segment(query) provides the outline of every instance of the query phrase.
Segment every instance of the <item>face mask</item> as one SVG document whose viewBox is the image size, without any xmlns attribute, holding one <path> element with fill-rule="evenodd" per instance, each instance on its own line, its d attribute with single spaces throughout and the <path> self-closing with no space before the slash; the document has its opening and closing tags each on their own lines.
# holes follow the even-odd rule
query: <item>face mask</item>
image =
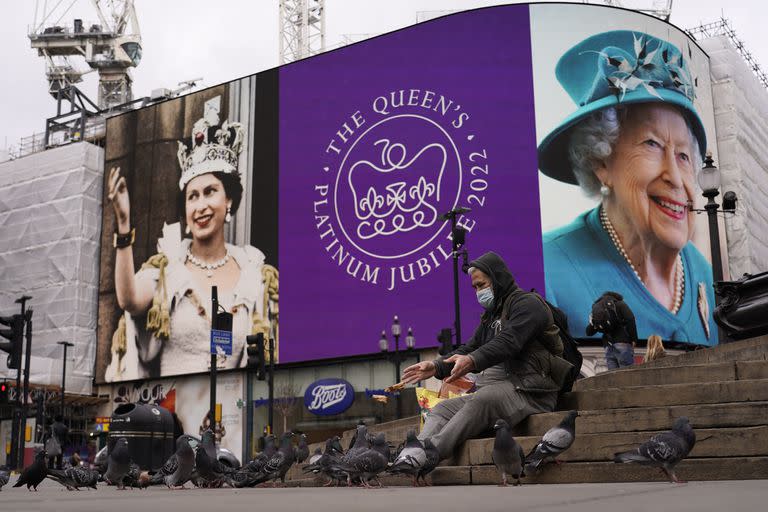
<svg viewBox="0 0 768 512">
<path fill-rule="evenodd" d="M 476 292 L 478 302 L 487 310 L 491 308 L 493 304 L 494 298 L 492 287 L 487 287 Z"/>
</svg>

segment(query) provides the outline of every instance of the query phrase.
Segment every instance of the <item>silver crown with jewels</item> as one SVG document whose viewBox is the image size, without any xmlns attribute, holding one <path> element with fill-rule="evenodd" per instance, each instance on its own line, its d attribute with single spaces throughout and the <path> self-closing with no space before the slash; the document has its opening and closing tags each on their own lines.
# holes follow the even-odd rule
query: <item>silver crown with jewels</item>
<svg viewBox="0 0 768 512">
<path fill-rule="evenodd" d="M 206 116 L 195 122 L 189 142 L 179 140 L 177 155 L 181 171 L 181 177 L 179 183 L 180 190 L 184 190 L 187 183 L 199 175 L 216 172 L 238 174 L 238 159 L 243 147 L 245 136 L 245 128 L 239 123 L 230 123 L 226 120 L 219 126 L 217 113 L 207 111 Z"/>
</svg>

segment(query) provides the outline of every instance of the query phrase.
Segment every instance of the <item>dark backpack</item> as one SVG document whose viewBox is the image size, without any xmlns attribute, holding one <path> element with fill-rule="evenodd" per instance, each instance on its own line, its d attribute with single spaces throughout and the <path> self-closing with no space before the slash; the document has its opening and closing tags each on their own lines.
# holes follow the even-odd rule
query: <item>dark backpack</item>
<svg viewBox="0 0 768 512">
<path fill-rule="evenodd" d="M 532 288 L 531 292 L 537 295 L 549 308 L 552 314 L 553 320 L 559 331 L 560 338 L 563 345 L 563 353 L 562 358 L 569 362 L 572 366 L 559 392 L 560 395 L 571 391 L 574 382 L 579 378 L 581 369 L 583 362 L 583 357 L 578 348 L 578 344 L 569 332 L 567 316 L 564 311 L 552 304 L 534 290 Z"/>
<path fill-rule="evenodd" d="M 623 298 L 614 292 L 606 292 L 593 303 L 591 311 L 591 324 L 596 331 L 603 333 L 612 332 L 625 323 L 622 316 L 618 313 L 617 303 Z"/>
<path fill-rule="evenodd" d="M 563 358 L 573 365 L 569 374 L 561 389 L 560 394 L 572 391 L 573 384 L 579 377 L 583 361 L 583 357 L 578 348 L 578 344 L 569 332 L 567 316 L 564 311 L 548 302 L 544 299 L 547 305 L 552 312 L 554 322 L 560 330 L 560 336 L 563 343 Z"/>
</svg>

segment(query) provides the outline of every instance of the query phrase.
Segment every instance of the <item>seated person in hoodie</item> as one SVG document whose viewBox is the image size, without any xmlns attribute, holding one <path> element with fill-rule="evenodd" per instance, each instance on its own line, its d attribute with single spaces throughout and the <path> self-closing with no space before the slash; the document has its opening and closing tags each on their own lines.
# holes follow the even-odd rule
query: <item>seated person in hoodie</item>
<svg viewBox="0 0 768 512">
<path fill-rule="evenodd" d="M 448 458 L 460 443 L 490 430 L 496 420 L 501 418 L 513 426 L 532 414 L 554 410 L 559 390 L 571 365 L 562 358 L 563 346 L 558 334 L 552 335 L 553 316 L 542 297 L 519 288 L 503 260 L 496 253 L 488 252 L 470 264 L 468 273 L 480 303 L 485 310 L 474 334 L 468 342 L 449 354 L 433 361 L 424 361 L 408 367 L 404 370 L 403 379 L 407 384 L 435 377 L 449 384 L 470 372 L 478 373 L 476 393 L 445 400 L 440 403 L 430 412 L 419 438 L 430 439 L 438 449 L 442 458 Z"/>
</svg>

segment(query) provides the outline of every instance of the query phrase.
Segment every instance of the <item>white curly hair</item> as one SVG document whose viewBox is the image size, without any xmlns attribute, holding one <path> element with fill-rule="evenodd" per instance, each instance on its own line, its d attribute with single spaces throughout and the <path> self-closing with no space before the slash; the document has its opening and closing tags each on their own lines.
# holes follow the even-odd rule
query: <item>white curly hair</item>
<svg viewBox="0 0 768 512">
<path fill-rule="evenodd" d="M 619 137 L 622 123 L 627 119 L 631 106 L 616 106 L 606 108 L 593 113 L 575 125 L 571 130 L 568 145 L 568 151 L 570 162 L 578 183 L 588 197 L 599 197 L 601 184 L 594 172 L 598 165 L 610 156 Z M 693 165 L 696 172 L 702 167 L 702 160 L 698 143 L 687 117 L 683 116 L 686 121 L 693 148 L 692 155 Z"/>
</svg>

